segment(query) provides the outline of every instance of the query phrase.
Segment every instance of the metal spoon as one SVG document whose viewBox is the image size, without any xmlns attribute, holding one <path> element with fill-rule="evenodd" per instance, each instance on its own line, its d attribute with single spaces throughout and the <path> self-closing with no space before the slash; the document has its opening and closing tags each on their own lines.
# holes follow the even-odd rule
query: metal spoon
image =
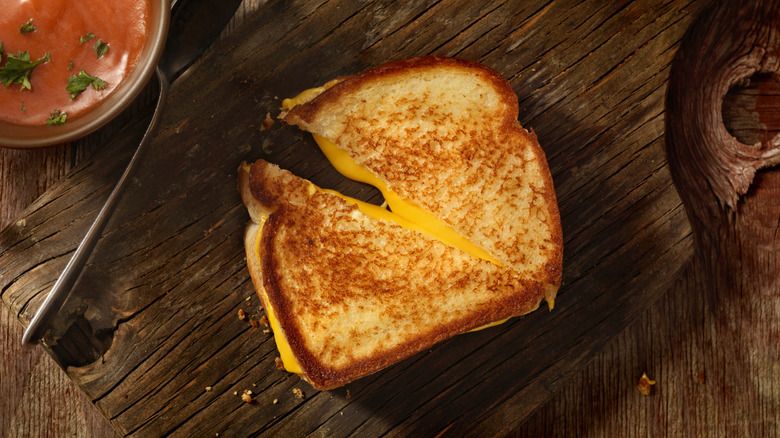
<svg viewBox="0 0 780 438">
<path fill-rule="evenodd" d="M 160 90 L 152 119 L 137 149 L 134 153 L 127 167 L 90 228 L 41 306 L 37 311 L 24 333 L 22 343 L 26 345 L 35 344 L 46 334 L 64 302 L 74 286 L 112 214 L 124 190 L 131 175 L 157 126 L 170 84 L 203 53 L 235 14 L 241 0 L 171 0 L 171 22 L 164 51 L 156 69 Z"/>
</svg>

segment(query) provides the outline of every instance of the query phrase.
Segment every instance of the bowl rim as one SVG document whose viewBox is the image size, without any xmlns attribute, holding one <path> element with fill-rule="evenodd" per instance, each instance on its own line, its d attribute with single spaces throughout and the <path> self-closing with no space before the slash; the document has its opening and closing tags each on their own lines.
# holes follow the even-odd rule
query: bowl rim
<svg viewBox="0 0 780 438">
<path fill-rule="evenodd" d="M 169 0 L 150 0 L 151 8 L 149 34 L 140 59 L 128 76 L 104 99 L 74 120 L 60 126 L 32 125 L 20 125 L 0 120 L 0 147 L 20 149 L 29 149 L 45 147 L 71 142 L 92 133 L 112 120 L 128 107 L 138 96 L 154 73 L 165 46 L 168 31 L 171 12 Z"/>
</svg>

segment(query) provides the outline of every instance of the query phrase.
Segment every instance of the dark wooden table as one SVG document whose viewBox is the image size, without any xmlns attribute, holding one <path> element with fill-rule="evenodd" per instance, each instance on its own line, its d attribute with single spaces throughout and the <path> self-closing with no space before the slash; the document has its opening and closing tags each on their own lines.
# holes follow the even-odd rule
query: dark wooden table
<svg viewBox="0 0 780 438">
<path fill-rule="evenodd" d="M 117 322 L 88 315 L 78 321 L 111 328 L 110 343 L 102 331 L 79 328 L 89 353 L 67 348 L 68 342 L 25 350 L 19 345 L 23 326 L 53 280 L 120 169 L 131 130 L 37 151 L 0 150 L 0 247 L 2 298 L 0 332 L 4 365 L 0 380 L 0 429 L 10 436 L 104 436 L 114 432 L 143 436 L 219 432 L 223 436 L 261 433 L 396 435 L 431 433 L 512 434 L 532 436 L 777 436 L 780 419 L 780 313 L 776 273 L 777 179 L 771 167 L 761 171 L 737 206 L 698 216 L 690 211 L 709 208 L 706 193 L 699 196 L 684 166 L 666 159 L 671 129 L 665 100 L 673 61 L 684 35 L 708 4 L 704 2 L 522 2 L 408 4 L 325 2 L 246 2 L 222 43 L 172 89 L 173 107 L 157 138 L 172 150 L 155 152 L 121 210 L 128 221 L 114 221 L 81 289 L 83 302 L 100 303 L 90 291 L 105 291 Z M 273 349 L 268 336 L 235 318 L 237 307 L 256 312 L 241 259 L 231 256 L 244 219 L 228 177 L 237 160 L 268 156 L 310 178 L 365 199 L 376 199 L 376 193 L 342 181 L 319 159 L 300 159 L 313 146 L 288 127 L 261 133 L 259 121 L 286 95 L 338 74 L 346 74 L 389 60 L 432 52 L 482 61 L 507 76 L 521 99 L 520 122 L 535 129 L 550 161 L 561 207 L 566 247 L 563 288 L 554 312 L 540 312 L 484 334 L 461 337 L 346 389 L 319 393 L 273 369 Z M 727 127 L 744 143 L 763 142 L 777 134 L 778 82 L 764 75 L 726 95 L 722 113 Z M 207 112 L 197 94 L 215 97 L 220 91 L 202 77 L 219 60 L 233 61 L 236 69 L 223 74 L 221 87 L 258 114 L 253 118 L 223 110 L 232 104 L 211 99 Z M 208 352 L 211 342 L 222 342 L 211 360 L 196 355 L 203 321 L 221 335 L 201 341 Z M 231 393 L 255 388 L 256 403 L 244 406 Z M 644 371 L 657 382 L 645 396 L 636 384 Z M 192 200 L 204 199 L 209 211 L 198 211 Z M 302 388 L 307 398 L 297 399 L 291 389 Z M 222 172 L 190 163 L 210 162 Z M 136 293 L 131 301 L 117 299 L 128 291 Z M 192 312 L 176 303 L 190 299 Z M 210 292 L 227 294 L 213 302 Z"/>
</svg>

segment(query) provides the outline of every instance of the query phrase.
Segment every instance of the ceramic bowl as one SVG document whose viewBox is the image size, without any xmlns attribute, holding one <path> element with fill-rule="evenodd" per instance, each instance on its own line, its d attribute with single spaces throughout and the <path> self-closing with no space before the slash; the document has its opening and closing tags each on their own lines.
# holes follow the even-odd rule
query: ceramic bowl
<svg viewBox="0 0 780 438">
<path fill-rule="evenodd" d="M 149 34 L 136 66 L 108 97 L 102 100 L 82 116 L 69 120 L 64 124 L 56 126 L 36 126 L 15 124 L 0 120 L 0 146 L 14 148 L 36 148 L 66 143 L 80 138 L 100 128 L 119 114 L 140 94 L 154 72 L 161 54 L 165 45 L 170 17 L 170 0 L 151 0 L 151 8 Z"/>
</svg>

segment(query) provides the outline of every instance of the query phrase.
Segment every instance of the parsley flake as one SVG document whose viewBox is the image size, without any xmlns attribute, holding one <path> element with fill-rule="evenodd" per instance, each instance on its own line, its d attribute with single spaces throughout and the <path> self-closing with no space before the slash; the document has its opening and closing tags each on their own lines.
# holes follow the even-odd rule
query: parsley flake
<svg viewBox="0 0 780 438">
<path fill-rule="evenodd" d="M 100 39 L 94 44 L 94 49 L 96 53 L 98 59 L 102 57 L 107 52 L 109 48 L 108 43 L 104 43 Z"/>
<path fill-rule="evenodd" d="M 65 88 L 70 94 L 70 98 L 71 100 L 78 96 L 83 91 L 87 89 L 91 85 L 96 90 L 103 90 L 108 84 L 99 78 L 91 75 L 82 70 L 79 73 L 74 75 L 67 79 L 68 86 Z"/>
<path fill-rule="evenodd" d="M 74 66 L 73 65 L 73 60 L 70 60 L 69 62 L 68 69 L 69 71 L 73 70 Z"/>
<path fill-rule="evenodd" d="M 59 110 L 54 110 L 46 121 L 46 125 L 51 126 L 61 125 L 65 123 L 67 118 L 67 113 L 62 112 Z"/>
<path fill-rule="evenodd" d="M 95 36 L 91 31 L 83 36 L 80 37 L 80 43 L 83 44 L 88 41 L 96 37 Z"/>
<path fill-rule="evenodd" d="M 17 55 L 7 54 L 6 63 L 0 69 L 0 80 L 6 88 L 12 84 L 21 84 L 20 90 L 31 89 L 30 77 L 33 71 L 39 64 L 50 61 L 50 55 L 48 51 L 42 58 L 35 61 L 30 62 L 30 57 L 28 51 L 18 52 Z"/>
<path fill-rule="evenodd" d="M 21 34 L 25 34 L 33 32 L 37 30 L 37 26 L 33 25 L 33 20 L 31 17 L 28 22 L 20 26 L 19 31 Z"/>
</svg>

